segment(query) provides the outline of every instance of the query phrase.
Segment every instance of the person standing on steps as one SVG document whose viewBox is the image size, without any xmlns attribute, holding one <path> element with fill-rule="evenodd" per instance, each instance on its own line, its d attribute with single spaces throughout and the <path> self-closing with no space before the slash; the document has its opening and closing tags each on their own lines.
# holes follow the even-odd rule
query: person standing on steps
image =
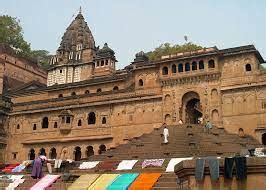
<svg viewBox="0 0 266 190">
<path fill-rule="evenodd" d="M 205 128 L 207 132 L 208 134 L 211 128 L 212 130 L 212 125 L 210 121 L 208 120 L 205 126 Z"/>
<path fill-rule="evenodd" d="M 167 144 L 168 143 L 169 131 L 167 128 L 165 122 L 163 125 L 164 127 L 163 132 L 164 140 L 164 144 Z"/>
</svg>

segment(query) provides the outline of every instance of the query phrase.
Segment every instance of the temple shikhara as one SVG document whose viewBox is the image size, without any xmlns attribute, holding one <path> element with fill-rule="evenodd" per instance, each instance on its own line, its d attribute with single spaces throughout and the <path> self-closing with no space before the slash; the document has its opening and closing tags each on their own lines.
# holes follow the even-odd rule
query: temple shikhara
<svg viewBox="0 0 266 190">
<path fill-rule="evenodd" d="M 49 71 L 43 70 L 30 60 L 18 57 L 12 48 L 5 45 L 0 45 L 0 90 L 1 94 L 0 119 L 0 163 L 16 164 L 28 160 L 33 160 L 41 154 L 52 160 L 52 165 L 59 160 L 63 161 L 61 168 L 56 168 L 57 175 L 50 179 L 54 184 L 49 188 L 60 189 L 86 189 L 91 185 L 91 189 L 103 189 L 99 185 L 101 181 L 120 180 L 122 175 L 116 167 L 126 160 L 123 166 L 132 166 L 126 177 L 131 180 L 131 189 L 145 186 L 140 178 L 147 179 L 154 189 L 183 189 L 196 186 L 197 172 L 193 173 L 197 166 L 196 158 L 211 157 L 222 157 L 218 161 L 221 168 L 227 162 L 226 157 L 242 156 L 243 152 L 257 148 L 263 149 L 266 144 L 266 72 L 261 65 L 265 62 L 259 51 L 252 45 L 221 49 L 210 47 L 194 51 L 165 55 L 155 61 L 150 61 L 144 52 L 140 51 L 124 69 L 116 69 L 119 59 L 115 55 L 115 50 L 107 43 L 97 45 L 81 11 L 66 29 L 55 55 L 51 57 Z M 245 159 L 247 170 L 249 181 L 251 185 L 262 185 L 265 178 L 258 178 L 256 172 L 266 171 L 265 159 L 257 160 L 251 156 Z M 165 125 L 169 132 L 168 142 L 164 143 L 163 134 Z M 24 182 L 19 187 L 27 189 L 35 184 L 28 183 Z M 73 177 L 63 182 L 62 173 L 68 174 Z M 208 120 L 212 129 L 206 129 L 205 125 Z M 176 175 L 180 180 L 181 188 L 176 181 Z M 85 188 L 78 185 L 88 182 Z M 265 169 L 255 168 L 259 165 L 263 165 Z M 96 169 L 90 165 L 95 162 Z M 251 181 L 256 178 L 257 182 Z"/>
</svg>

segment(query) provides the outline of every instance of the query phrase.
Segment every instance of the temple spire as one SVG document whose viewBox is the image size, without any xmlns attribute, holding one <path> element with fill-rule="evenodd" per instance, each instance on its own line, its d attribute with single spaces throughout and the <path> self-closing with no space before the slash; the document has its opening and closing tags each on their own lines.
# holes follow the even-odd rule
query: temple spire
<svg viewBox="0 0 266 190">
<path fill-rule="evenodd" d="M 80 15 L 82 13 L 82 9 L 80 5 L 79 12 Z"/>
</svg>

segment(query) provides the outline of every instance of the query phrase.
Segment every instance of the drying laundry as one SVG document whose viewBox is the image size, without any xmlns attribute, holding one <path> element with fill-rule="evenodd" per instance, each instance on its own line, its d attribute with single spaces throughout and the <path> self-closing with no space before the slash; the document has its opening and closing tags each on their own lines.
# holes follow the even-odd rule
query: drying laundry
<svg viewBox="0 0 266 190">
<path fill-rule="evenodd" d="M 181 162 L 185 160 L 191 160 L 194 158 L 192 157 L 189 157 L 185 158 L 173 158 L 170 160 L 166 169 L 166 172 L 174 172 L 174 169 L 175 165 L 176 165 Z"/>
<path fill-rule="evenodd" d="M 131 170 L 137 162 L 139 160 L 122 160 L 119 164 L 116 170 Z"/>
<path fill-rule="evenodd" d="M 154 166 L 158 167 L 162 166 L 162 165 L 164 161 L 164 159 L 148 159 L 144 160 L 142 164 L 142 168 L 144 168 L 148 166 Z"/>
</svg>

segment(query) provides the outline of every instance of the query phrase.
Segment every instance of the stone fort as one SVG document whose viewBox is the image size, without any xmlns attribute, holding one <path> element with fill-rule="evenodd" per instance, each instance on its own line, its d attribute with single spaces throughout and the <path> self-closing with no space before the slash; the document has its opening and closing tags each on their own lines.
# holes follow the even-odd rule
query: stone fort
<svg viewBox="0 0 266 190">
<path fill-rule="evenodd" d="M 51 66 L 48 71 L 47 84 L 31 76 L 32 80 L 11 89 L 2 92 L 1 118 L 0 123 L 1 132 L 0 143 L 1 157 L 5 162 L 14 163 L 29 159 L 33 159 L 39 154 L 45 154 L 50 158 L 57 158 L 63 154 L 65 158 L 77 160 L 99 154 L 108 149 L 127 142 L 131 138 L 150 132 L 159 127 L 164 123 L 168 125 L 178 125 L 179 120 L 191 124 L 196 124 L 199 118 L 210 121 L 219 128 L 223 128 L 230 133 L 242 135 L 244 134 L 252 136 L 262 144 L 266 145 L 266 73 L 259 65 L 265 62 L 258 50 L 252 45 L 223 49 L 215 47 L 205 48 L 197 51 L 180 53 L 164 56 L 158 60 L 151 62 L 143 52 L 137 53 L 133 61 L 123 69 L 117 70 L 115 52 L 105 43 L 102 48 L 96 46 L 92 33 L 80 12 L 67 28 L 57 51 L 50 61 Z"/>
</svg>

